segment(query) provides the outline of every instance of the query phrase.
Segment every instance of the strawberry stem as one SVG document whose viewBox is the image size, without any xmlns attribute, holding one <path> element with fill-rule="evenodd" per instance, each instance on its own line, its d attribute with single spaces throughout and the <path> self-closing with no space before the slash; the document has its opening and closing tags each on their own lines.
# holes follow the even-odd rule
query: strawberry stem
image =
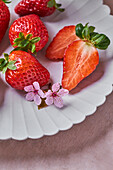
<svg viewBox="0 0 113 170">
<path fill-rule="evenodd" d="M 88 23 L 84 26 L 80 23 L 81 24 L 77 24 L 75 30 L 76 28 L 75 32 L 76 30 L 76 35 L 82 39 L 84 41 L 88 42 L 97 48 L 103 50 L 107 49 L 110 44 L 110 40 L 106 35 L 97 33 L 98 32 L 94 32 L 95 28 L 94 26 L 88 26 L 89 23 Z"/>
<path fill-rule="evenodd" d="M 51 8 L 54 7 L 61 12 L 64 12 L 65 9 L 63 8 L 59 8 L 63 5 L 61 4 L 56 3 L 56 1 L 54 0 L 50 0 L 49 2 L 48 0 L 47 7 Z"/>
<path fill-rule="evenodd" d="M 29 34 L 25 36 L 24 35 L 21 31 L 19 34 L 19 38 L 16 38 L 14 41 L 14 46 L 13 44 L 14 48 L 16 45 L 16 47 L 13 51 L 21 50 L 24 51 L 29 52 L 29 51 L 36 55 L 36 45 L 35 44 L 40 41 L 41 38 L 40 37 L 36 37 L 31 39 L 32 35 L 33 34 Z"/>
</svg>

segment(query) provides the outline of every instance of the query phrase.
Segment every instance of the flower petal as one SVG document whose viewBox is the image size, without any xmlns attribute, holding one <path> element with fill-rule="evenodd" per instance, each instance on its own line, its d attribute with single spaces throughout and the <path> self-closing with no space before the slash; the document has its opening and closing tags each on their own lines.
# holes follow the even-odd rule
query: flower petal
<svg viewBox="0 0 113 170">
<path fill-rule="evenodd" d="M 41 98 L 45 98 L 45 96 L 44 92 L 40 89 L 39 91 L 38 89 L 38 93 Z"/>
<path fill-rule="evenodd" d="M 58 96 L 62 97 L 69 94 L 69 91 L 66 89 L 62 89 L 64 88 L 60 89 L 58 93 L 57 92 Z"/>
<path fill-rule="evenodd" d="M 52 105 L 53 103 L 53 97 L 47 97 L 45 101 L 46 104 L 48 105 Z"/>
<path fill-rule="evenodd" d="M 51 90 L 49 90 L 45 93 L 45 97 L 48 97 L 52 95 L 52 94 Z"/>
<path fill-rule="evenodd" d="M 61 108 L 63 107 L 63 102 L 62 98 L 57 96 L 57 97 L 54 98 L 54 103 L 56 107 Z"/>
<path fill-rule="evenodd" d="M 34 90 L 33 86 L 31 85 L 24 87 L 24 90 L 27 92 L 33 92 Z"/>
<path fill-rule="evenodd" d="M 40 86 L 38 82 L 34 82 L 33 85 L 36 90 L 40 90 Z"/>
<path fill-rule="evenodd" d="M 39 95 L 35 95 L 34 97 L 34 101 L 36 105 L 40 105 L 42 100 L 41 99 Z"/>
<path fill-rule="evenodd" d="M 60 88 L 60 84 L 58 83 L 56 83 L 52 85 L 52 90 L 53 92 L 57 92 Z"/>
<path fill-rule="evenodd" d="M 34 95 L 35 96 L 33 92 L 30 92 L 26 94 L 26 100 L 31 101 L 35 100 L 34 99 Z"/>
</svg>

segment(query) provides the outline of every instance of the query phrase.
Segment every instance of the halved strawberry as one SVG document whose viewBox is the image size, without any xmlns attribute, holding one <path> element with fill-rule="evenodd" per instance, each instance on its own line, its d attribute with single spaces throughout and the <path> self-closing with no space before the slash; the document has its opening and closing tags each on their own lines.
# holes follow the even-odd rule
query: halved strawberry
<svg viewBox="0 0 113 170">
<path fill-rule="evenodd" d="M 68 45 L 72 43 L 75 40 L 80 38 L 76 35 L 75 30 L 75 26 L 73 25 L 71 26 L 66 26 L 58 32 L 54 38 L 53 39 L 53 40 L 48 47 L 46 53 L 46 57 L 50 59 L 63 59 L 64 55 L 64 52 Z"/>
<path fill-rule="evenodd" d="M 64 60 L 63 67 L 64 68 L 63 73 L 62 84 L 63 88 L 70 90 L 74 88 L 79 82 L 90 74 L 94 71 L 96 67 L 99 62 L 99 55 L 97 49 L 93 46 L 89 44 L 86 44 L 88 43 L 81 40 L 77 40 L 79 41 L 75 41 L 70 45 L 69 46 L 65 52 L 64 56 Z"/>
<path fill-rule="evenodd" d="M 77 86 L 80 81 L 92 73 L 95 69 L 99 62 L 99 56 L 98 52 L 96 48 L 105 50 L 109 45 L 110 43 L 110 39 L 109 41 L 108 37 L 103 34 L 99 34 L 95 32 L 94 31 L 95 28 L 91 26 L 89 28 L 87 23 L 84 28 L 82 24 L 78 24 L 76 27 L 76 33 L 81 39 L 82 40 L 77 40 L 70 44 L 66 50 L 64 56 L 63 70 L 62 87 L 66 89 L 70 90 Z"/>
</svg>

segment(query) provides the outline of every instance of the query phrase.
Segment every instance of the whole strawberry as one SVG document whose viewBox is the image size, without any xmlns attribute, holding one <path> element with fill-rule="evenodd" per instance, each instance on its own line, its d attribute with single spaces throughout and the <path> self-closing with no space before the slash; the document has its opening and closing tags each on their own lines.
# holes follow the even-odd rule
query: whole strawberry
<svg viewBox="0 0 113 170">
<path fill-rule="evenodd" d="M 22 31 L 23 35 L 21 38 L 22 42 L 24 38 L 24 35 L 25 37 L 29 34 L 32 34 L 32 37 L 29 38 L 41 37 L 40 38 L 40 42 L 39 40 L 36 44 L 35 42 L 36 50 L 37 52 L 43 48 L 46 44 L 48 41 L 48 33 L 47 29 L 43 23 L 37 15 L 34 14 L 28 15 L 27 16 L 21 17 L 14 21 L 9 30 L 9 36 L 10 42 L 13 46 L 15 43 L 15 39 L 19 38 L 19 35 Z M 14 46 L 17 47 L 17 45 Z"/>
<path fill-rule="evenodd" d="M 50 78 L 50 75 L 47 69 L 40 64 L 36 58 L 35 58 L 30 54 L 24 51 L 14 51 L 9 54 L 11 55 L 5 54 L 5 58 L 1 58 L 0 61 L 0 72 L 1 70 L 4 74 L 5 72 L 5 78 L 8 84 L 12 86 L 14 88 L 19 90 L 23 90 L 25 86 L 27 86 L 33 84 L 33 82 L 37 81 L 40 85 L 41 86 L 42 86 L 46 85 Z"/>
<path fill-rule="evenodd" d="M 23 1 L 19 2 L 15 8 L 15 12 L 21 16 L 22 16 L 30 14 L 36 14 L 41 17 L 49 16 L 49 15 L 53 14 L 56 9 L 57 9 L 62 12 L 64 11 L 64 9 L 59 7 L 61 7 L 61 4 L 57 4 L 55 0 L 21 0 Z"/>
<path fill-rule="evenodd" d="M 5 3 L 11 3 L 8 1 L 4 0 L 0 0 L 0 42 L 4 36 L 9 24 L 10 18 L 10 13 L 8 8 Z"/>
</svg>

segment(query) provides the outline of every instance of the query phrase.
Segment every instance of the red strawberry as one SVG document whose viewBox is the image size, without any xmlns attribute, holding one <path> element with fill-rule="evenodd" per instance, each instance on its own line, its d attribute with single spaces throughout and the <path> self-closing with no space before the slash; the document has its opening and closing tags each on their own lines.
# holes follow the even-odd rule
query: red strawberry
<svg viewBox="0 0 113 170">
<path fill-rule="evenodd" d="M 40 41 L 36 43 L 35 42 L 36 48 L 37 53 L 40 50 L 45 46 L 48 41 L 48 33 L 47 29 L 43 23 L 37 15 L 33 14 L 29 15 L 26 16 L 22 17 L 21 17 L 14 21 L 14 22 L 11 26 L 9 32 L 9 38 L 12 45 L 14 45 L 15 42 L 13 41 L 17 38 L 19 38 L 19 33 L 21 33 L 21 31 L 24 35 L 25 36 L 29 35 L 27 34 L 32 34 L 32 38 L 36 37 L 40 37 Z"/>
<path fill-rule="evenodd" d="M 74 40 L 79 39 L 78 35 L 77 37 L 75 31 L 75 26 L 71 25 L 73 26 L 66 26 L 58 32 L 54 38 L 53 39 L 53 40 L 48 47 L 46 53 L 46 57 L 50 59 L 63 59 L 64 55 L 64 52 L 68 45 L 72 43 Z"/>
<path fill-rule="evenodd" d="M 41 17 L 43 17 L 51 15 L 53 12 L 54 14 L 55 9 L 57 9 L 62 12 L 65 10 L 61 8 L 58 8 L 62 5 L 61 4 L 57 4 L 55 0 L 21 0 L 23 1 L 19 2 L 15 8 L 15 12 L 21 16 L 27 15 L 30 14 L 36 14 Z"/>
<path fill-rule="evenodd" d="M 99 62 L 99 56 L 98 52 L 96 48 L 105 50 L 108 46 L 110 43 L 110 39 L 109 41 L 108 37 L 103 34 L 99 34 L 95 32 L 93 32 L 95 28 L 91 26 L 92 27 L 88 27 L 88 23 L 84 28 L 82 24 L 78 24 L 76 27 L 76 33 L 81 39 L 82 40 L 77 40 L 70 44 L 66 50 L 64 55 L 63 70 L 62 87 L 66 89 L 70 90 L 77 86 L 78 83 L 83 79 L 92 73 L 95 69 Z"/>
<path fill-rule="evenodd" d="M 23 90 L 25 86 L 27 86 L 33 84 L 33 82 L 37 81 L 40 85 L 41 86 L 42 86 L 46 85 L 50 78 L 50 75 L 47 69 L 40 64 L 33 56 L 26 52 L 22 51 L 12 51 L 9 56 L 6 53 L 5 55 L 5 59 L 0 59 L 0 71 L 6 72 L 5 73 L 5 78 L 8 84 L 10 84 L 13 88 L 21 90 Z"/>
<path fill-rule="evenodd" d="M 75 41 L 71 44 L 69 46 L 66 50 L 64 55 L 63 72 L 62 84 L 63 88 L 70 90 L 74 88 L 79 82 L 90 74 L 94 71 L 96 67 L 99 62 L 99 55 L 97 49 L 94 47 L 81 40 L 77 40 L 79 41 Z"/>
<path fill-rule="evenodd" d="M 0 42 L 4 36 L 9 24 L 10 18 L 10 13 L 8 8 L 5 3 L 10 3 L 8 1 L 4 0 L 0 0 Z"/>
</svg>

